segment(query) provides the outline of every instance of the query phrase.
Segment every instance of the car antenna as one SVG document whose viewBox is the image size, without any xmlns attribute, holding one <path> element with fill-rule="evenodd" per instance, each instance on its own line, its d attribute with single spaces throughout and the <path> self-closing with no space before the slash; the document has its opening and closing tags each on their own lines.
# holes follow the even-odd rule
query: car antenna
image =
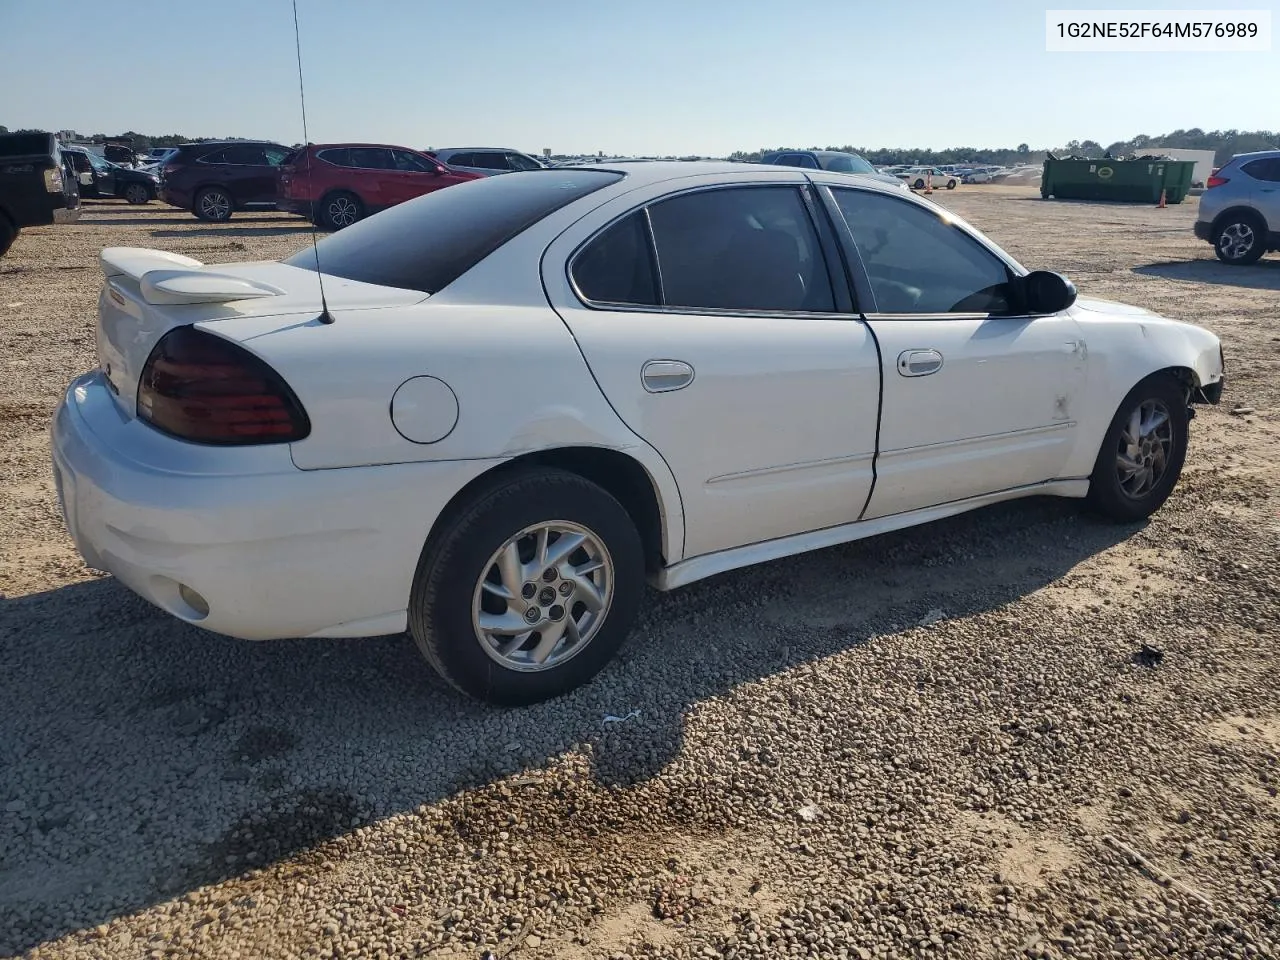
<svg viewBox="0 0 1280 960">
<path fill-rule="evenodd" d="M 296 57 L 298 68 L 304 145 L 302 149 L 305 156 L 310 143 L 307 128 L 303 77 L 297 7 L 297 0 L 292 1 L 295 32 Z M 323 285 L 323 274 L 321 270 L 317 238 L 317 226 L 315 220 L 315 211 L 313 206 L 311 221 L 311 235 L 322 308 L 322 312 L 316 319 L 323 324 L 331 324 L 335 321 L 328 308 Z M 307 194 L 312 195 L 312 165 L 308 161 L 307 168 Z"/>
</svg>

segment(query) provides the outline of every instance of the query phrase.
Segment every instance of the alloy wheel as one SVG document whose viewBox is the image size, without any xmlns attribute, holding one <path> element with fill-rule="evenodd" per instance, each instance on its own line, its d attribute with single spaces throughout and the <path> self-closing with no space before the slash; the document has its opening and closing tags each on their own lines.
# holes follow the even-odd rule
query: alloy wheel
<svg viewBox="0 0 1280 960">
<path fill-rule="evenodd" d="M 229 218 L 231 204 L 228 195 L 219 191 L 207 191 L 200 196 L 199 201 L 201 213 L 208 219 L 218 221 Z"/>
<path fill-rule="evenodd" d="M 1160 482 L 1168 468 L 1173 440 L 1173 430 L 1169 410 L 1161 400 L 1147 399 L 1133 409 L 1120 437 L 1116 460 L 1116 466 L 1121 492 L 1133 499 L 1139 499 L 1148 495 Z"/>
<path fill-rule="evenodd" d="M 1223 229 L 1218 239 L 1218 248 L 1225 257 L 1233 260 L 1240 259 L 1248 255 L 1256 241 L 1256 236 L 1254 230 L 1247 222 L 1235 222 Z"/>
<path fill-rule="evenodd" d="M 537 672 L 559 666 L 587 647 L 608 616 L 615 588 L 614 562 L 604 542 L 586 526 L 567 521 L 549 521 L 527 527 L 512 537 L 491 555 L 475 588 L 472 603 L 472 626 L 485 653 L 500 665 L 516 672 Z"/>
<path fill-rule="evenodd" d="M 359 209 L 354 201 L 346 197 L 338 197 L 330 201 L 327 205 L 327 216 L 331 223 L 338 227 L 347 227 L 359 220 Z"/>
</svg>

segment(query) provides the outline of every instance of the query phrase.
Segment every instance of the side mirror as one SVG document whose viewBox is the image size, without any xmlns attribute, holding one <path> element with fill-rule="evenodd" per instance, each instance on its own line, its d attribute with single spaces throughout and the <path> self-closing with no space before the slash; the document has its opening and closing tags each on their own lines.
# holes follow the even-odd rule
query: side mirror
<svg viewBox="0 0 1280 960">
<path fill-rule="evenodd" d="M 1029 314 L 1053 314 L 1068 309 L 1076 300 L 1077 292 L 1075 285 L 1062 275 L 1049 271 L 1033 271 L 1021 279 L 1024 305 Z"/>
<path fill-rule="evenodd" d="M 434 169 L 434 175 L 439 176 L 446 174 L 446 168 L 442 165 L 437 165 Z"/>
</svg>

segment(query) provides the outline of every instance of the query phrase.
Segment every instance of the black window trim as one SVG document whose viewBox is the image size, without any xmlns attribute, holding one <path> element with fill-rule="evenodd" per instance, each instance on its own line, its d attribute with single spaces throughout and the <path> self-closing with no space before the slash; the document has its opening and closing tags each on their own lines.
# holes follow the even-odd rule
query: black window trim
<svg viewBox="0 0 1280 960">
<path fill-rule="evenodd" d="M 836 185 L 816 183 L 829 217 L 835 222 L 841 251 L 849 266 L 858 302 L 874 306 L 874 310 L 863 310 L 862 315 L 865 319 L 888 320 L 950 319 L 954 320 L 981 319 L 996 316 L 1001 319 L 1033 318 L 1042 314 L 1019 313 L 994 315 L 986 312 L 893 313 L 880 311 L 863 261 L 852 233 L 834 195 L 836 189 L 883 195 L 899 202 L 912 204 L 938 218 L 937 212 L 914 196 L 899 196 L 895 191 L 874 189 L 860 184 Z M 958 222 L 952 222 L 952 226 L 1004 265 L 1011 277 L 1025 276 L 1027 271 L 1006 253 Z"/>
<path fill-rule="evenodd" d="M 862 320 L 853 305 L 845 272 L 833 270 L 833 262 L 840 263 L 839 253 L 833 244 L 835 231 L 824 232 L 816 215 L 816 206 L 806 197 L 814 188 L 813 182 L 775 180 L 763 180 L 694 185 L 644 201 L 613 217 L 576 246 L 565 261 L 566 281 L 581 306 L 585 309 L 602 312 L 738 317 Z M 633 214 L 641 213 L 659 300 L 666 301 L 649 210 L 653 205 L 684 195 L 727 189 L 774 187 L 789 187 L 799 194 L 802 206 L 809 215 L 833 292 L 836 311 L 796 311 L 732 309 L 703 307 L 631 304 L 591 300 L 583 294 L 574 277 L 574 266 L 587 247 L 612 227 Z M 842 305 L 850 306 L 847 310 L 840 310 Z"/>
</svg>

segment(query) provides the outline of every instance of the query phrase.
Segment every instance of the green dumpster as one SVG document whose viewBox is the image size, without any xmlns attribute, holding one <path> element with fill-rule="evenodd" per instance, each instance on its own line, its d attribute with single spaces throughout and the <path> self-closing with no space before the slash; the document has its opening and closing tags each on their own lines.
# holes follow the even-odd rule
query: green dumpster
<svg viewBox="0 0 1280 960">
<path fill-rule="evenodd" d="M 1048 158 L 1044 161 L 1041 183 L 1041 195 L 1045 198 L 1096 200 L 1100 201 L 1158 203 L 1163 189 L 1168 204 L 1181 203 L 1188 193 L 1194 168 L 1194 161 L 1177 161 L 1154 156 L 1120 160 L 1077 158 L 1062 159 Z"/>
</svg>

